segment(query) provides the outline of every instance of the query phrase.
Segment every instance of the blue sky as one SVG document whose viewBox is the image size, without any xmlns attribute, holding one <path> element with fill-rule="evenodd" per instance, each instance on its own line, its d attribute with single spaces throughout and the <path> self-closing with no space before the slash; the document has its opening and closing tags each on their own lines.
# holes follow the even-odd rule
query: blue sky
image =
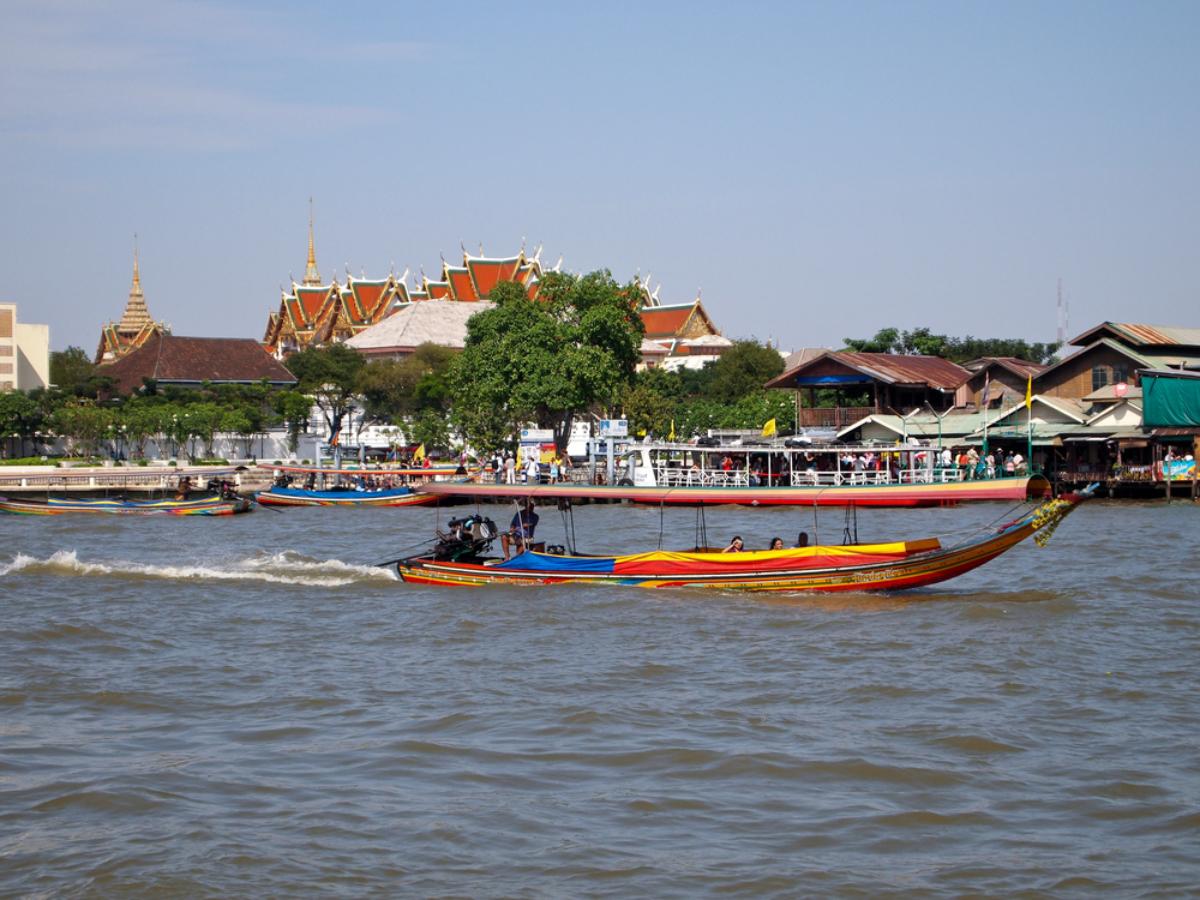
<svg viewBox="0 0 1200 900">
<path fill-rule="evenodd" d="M 1200 3 L 1072 3 L 497 4 L 80 2 L 9 0 L 0 37 L 2 299 L 18 301 L 24 321 L 50 322 L 52 347 L 96 347 L 101 322 L 120 317 L 129 287 L 132 235 L 139 234 L 143 286 L 151 312 L 180 334 L 260 337 L 283 282 L 303 274 L 309 195 L 315 199 L 318 260 L 323 276 L 423 269 L 432 276 L 466 247 L 506 256 L 526 241 L 574 272 L 608 266 L 620 279 L 651 272 L 665 302 L 688 302 L 701 287 L 706 307 L 726 335 L 776 340 L 783 348 L 832 344 L 885 327 L 928 325 L 946 334 L 1054 339 L 1056 280 L 1062 277 L 1074 334 L 1103 319 L 1199 325 L 1197 211 L 1200 206 Z"/>
</svg>

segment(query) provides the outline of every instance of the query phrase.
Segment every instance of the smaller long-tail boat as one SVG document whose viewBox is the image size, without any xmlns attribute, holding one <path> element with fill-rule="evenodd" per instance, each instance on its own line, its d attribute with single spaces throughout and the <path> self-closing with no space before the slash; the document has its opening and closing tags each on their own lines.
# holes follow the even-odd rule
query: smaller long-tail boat
<svg viewBox="0 0 1200 900">
<path fill-rule="evenodd" d="M 374 507 L 420 506 L 436 503 L 438 498 L 413 490 L 412 484 L 438 477 L 453 477 L 456 471 L 455 467 L 376 469 L 259 465 L 275 473 L 275 480 L 271 487 L 256 494 L 255 499 L 260 505 L 277 507 L 302 506 Z"/>
<path fill-rule="evenodd" d="M 252 500 L 237 496 L 208 495 L 186 499 L 156 499 L 136 500 L 113 498 L 51 497 L 46 499 L 0 498 L 0 513 L 42 516 L 70 514 L 89 514 L 135 516 L 224 516 L 252 511 Z"/>
<path fill-rule="evenodd" d="M 351 488 L 323 490 L 300 488 L 288 486 L 273 486 L 267 490 L 256 493 L 255 500 L 265 506 L 281 507 L 292 506 L 388 507 L 429 505 L 438 501 L 433 495 L 418 493 L 407 487 L 360 491 Z"/>
<path fill-rule="evenodd" d="M 491 521 L 475 517 L 451 523 L 452 532 L 443 535 L 432 553 L 396 561 L 398 574 L 405 582 L 449 586 L 591 584 L 649 587 L 696 587 L 756 591 L 892 591 L 939 583 L 985 564 L 1033 534 L 1041 546 L 1065 516 L 1092 492 L 1087 492 L 1047 501 L 1023 516 L 980 536 L 945 549 L 937 539 L 837 546 L 816 546 L 769 551 L 719 552 L 708 550 L 685 552 L 656 551 L 624 556 L 586 556 L 545 553 L 527 550 L 506 561 L 484 557 L 497 533 Z"/>
</svg>

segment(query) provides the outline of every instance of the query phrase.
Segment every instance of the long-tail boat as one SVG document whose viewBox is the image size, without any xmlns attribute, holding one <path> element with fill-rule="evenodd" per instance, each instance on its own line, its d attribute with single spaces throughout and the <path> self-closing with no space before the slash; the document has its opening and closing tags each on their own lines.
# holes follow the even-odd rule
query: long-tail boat
<svg viewBox="0 0 1200 900">
<path fill-rule="evenodd" d="M 451 523 L 452 531 L 444 535 L 431 553 L 396 561 L 397 572 L 405 582 L 449 586 L 591 584 L 649 587 L 697 587 L 757 591 L 892 591 L 939 583 L 983 565 L 1032 535 L 1041 546 L 1063 519 L 1091 490 L 1045 502 L 1028 513 L 989 532 L 950 547 L 942 547 L 938 539 L 837 546 L 815 546 L 769 551 L 723 552 L 704 550 L 685 552 L 656 551 L 623 556 L 588 556 L 538 552 L 530 548 L 505 561 L 484 556 L 496 535 L 491 521 L 476 517 Z"/>
<path fill-rule="evenodd" d="M 411 484 L 440 477 L 453 477 L 456 471 L 455 467 L 370 469 L 259 465 L 260 467 L 275 472 L 275 481 L 271 487 L 256 494 L 255 500 L 264 506 L 283 507 L 294 506 L 385 507 L 429 505 L 438 501 L 435 497 L 414 490 Z"/>
<path fill-rule="evenodd" d="M 252 500 L 237 496 L 223 496 L 218 494 L 184 499 L 156 499 L 134 500 L 119 498 L 53 497 L 45 499 L 0 498 L 0 513 L 45 516 L 68 514 L 89 514 L 139 516 L 163 515 L 180 516 L 221 516 L 249 512 L 252 508 Z"/>
</svg>

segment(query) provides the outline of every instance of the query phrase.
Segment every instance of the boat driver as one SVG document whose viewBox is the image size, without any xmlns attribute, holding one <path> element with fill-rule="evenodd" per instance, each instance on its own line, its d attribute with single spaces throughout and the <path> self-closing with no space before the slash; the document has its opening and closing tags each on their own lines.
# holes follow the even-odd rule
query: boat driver
<svg viewBox="0 0 1200 900">
<path fill-rule="evenodd" d="M 532 542 L 539 517 L 534 508 L 533 501 L 528 499 L 524 503 L 523 509 L 519 508 L 511 520 L 509 530 L 500 536 L 505 560 L 510 559 L 510 548 L 514 548 L 517 554 L 524 552 L 527 544 Z"/>
</svg>

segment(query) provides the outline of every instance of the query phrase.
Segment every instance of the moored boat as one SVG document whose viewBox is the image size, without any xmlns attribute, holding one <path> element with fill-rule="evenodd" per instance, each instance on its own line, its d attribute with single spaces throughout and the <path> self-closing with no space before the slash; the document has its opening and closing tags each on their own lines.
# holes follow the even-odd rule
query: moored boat
<svg viewBox="0 0 1200 900">
<path fill-rule="evenodd" d="M 437 502 L 437 498 L 431 495 L 416 492 L 408 487 L 368 490 L 359 490 L 349 487 L 337 489 L 322 490 L 273 485 L 272 487 L 255 495 L 255 501 L 266 506 L 334 506 L 353 507 L 384 506 L 388 507 L 428 505 Z"/>
<path fill-rule="evenodd" d="M 384 507 L 428 505 L 437 502 L 435 497 L 416 491 L 413 486 L 441 477 L 454 477 L 458 470 L 453 466 L 382 469 L 260 465 L 264 469 L 274 473 L 273 483 L 268 489 L 258 492 L 254 498 L 260 505 L 279 507 L 297 506 Z"/>
<path fill-rule="evenodd" d="M 397 572 L 405 582 L 448 586 L 598 584 L 646 587 L 696 587 L 754 591 L 894 591 L 942 582 L 982 565 L 1036 533 L 1041 545 L 1059 523 L 1090 491 L 1043 503 L 1029 513 L 990 532 L 947 548 L 937 539 L 837 546 L 813 546 L 770 551 L 724 552 L 705 550 L 682 552 L 657 551 L 623 556 L 588 556 L 545 553 L 529 549 L 506 561 L 485 556 L 496 530 L 486 519 L 466 533 L 445 534 L 432 553 L 396 561 Z"/>
<path fill-rule="evenodd" d="M 209 495 L 184 499 L 169 498 L 138 500 L 115 498 L 53 497 L 45 499 L 0 498 L 0 513 L 46 516 L 68 514 L 91 514 L 137 516 L 161 515 L 184 516 L 222 516 L 252 511 L 251 499 L 237 496 Z"/>
</svg>

